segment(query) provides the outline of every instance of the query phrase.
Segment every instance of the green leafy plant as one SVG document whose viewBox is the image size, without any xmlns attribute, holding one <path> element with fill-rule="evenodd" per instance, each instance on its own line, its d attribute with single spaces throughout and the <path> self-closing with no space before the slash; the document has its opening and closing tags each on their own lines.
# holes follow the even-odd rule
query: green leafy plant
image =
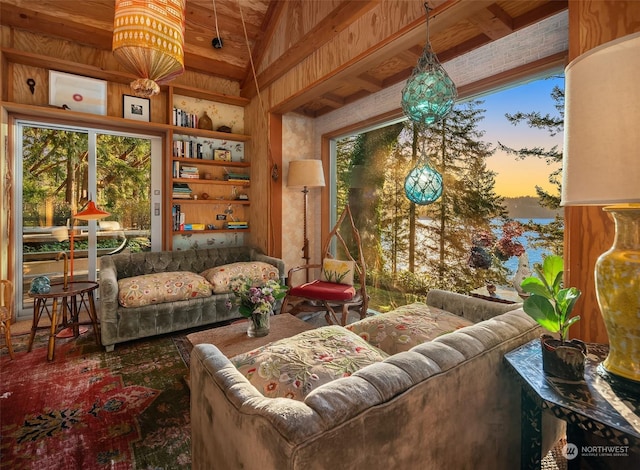
<svg viewBox="0 0 640 470">
<path fill-rule="evenodd" d="M 571 317 L 571 313 L 577 301 L 581 294 L 580 290 L 574 287 L 564 288 L 562 284 L 564 268 L 563 258 L 556 255 L 550 255 L 545 258 L 541 267 L 536 265 L 537 277 L 532 276 L 523 280 L 521 284 L 522 289 L 531 295 L 524 300 L 523 310 L 544 328 L 553 333 L 559 333 L 561 342 L 565 342 L 569 327 L 580 319 L 580 316 Z"/>
</svg>

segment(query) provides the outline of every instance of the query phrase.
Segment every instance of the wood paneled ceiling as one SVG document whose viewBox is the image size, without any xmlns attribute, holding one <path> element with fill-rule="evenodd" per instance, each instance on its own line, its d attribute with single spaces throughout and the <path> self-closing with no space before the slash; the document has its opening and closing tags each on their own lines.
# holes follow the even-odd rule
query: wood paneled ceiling
<svg viewBox="0 0 640 470">
<path fill-rule="evenodd" d="M 328 14 L 325 2 L 323 18 L 308 20 L 314 24 L 307 27 L 307 32 L 298 36 L 279 57 L 266 64 L 267 53 L 277 31 L 275 27 L 286 13 L 287 2 L 322 2 L 328 0 L 215 0 L 218 30 L 225 45 L 220 49 L 213 48 L 211 42 L 217 35 L 213 0 L 186 0 L 185 66 L 189 70 L 219 76 L 239 83 L 242 96 L 250 98 L 255 95 L 255 84 L 248 52 L 251 48 L 259 89 L 264 89 L 362 16 L 381 5 L 380 0 L 332 0 Z M 290 104 L 278 111 L 292 111 L 314 117 L 319 116 L 407 79 L 426 43 L 426 29 L 424 16 L 400 31 L 395 31 L 365 54 L 301 93 Z M 567 0 L 430 0 L 431 16 L 439 19 L 431 23 L 430 36 L 432 47 L 441 62 L 445 62 L 527 26 L 534 24 L 567 8 Z M 0 0 L 0 24 L 111 51 L 115 0 Z M 394 2 L 388 1 L 381 4 L 391 8 Z"/>
</svg>

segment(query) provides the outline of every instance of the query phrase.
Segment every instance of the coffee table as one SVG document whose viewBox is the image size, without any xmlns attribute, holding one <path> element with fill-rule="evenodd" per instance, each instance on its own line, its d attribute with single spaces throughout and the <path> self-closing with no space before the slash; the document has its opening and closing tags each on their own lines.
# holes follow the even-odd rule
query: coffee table
<svg viewBox="0 0 640 470">
<path fill-rule="evenodd" d="M 278 340 L 293 336 L 304 331 L 314 329 L 314 326 L 307 323 L 288 313 L 275 315 L 270 317 L 270 331 L 268 335 L 263 337 L 249 337 L 247 334 L 247 320 L 241 320 L 226 326 L 214 328 L 194 333 L 187 335 L 187 338 L 192 347 L 198 344 L 206 343 L 215 345 L 224 355 L 230 358 L 238 354 L 247 352 L 259 347 Z"/>
</svg>

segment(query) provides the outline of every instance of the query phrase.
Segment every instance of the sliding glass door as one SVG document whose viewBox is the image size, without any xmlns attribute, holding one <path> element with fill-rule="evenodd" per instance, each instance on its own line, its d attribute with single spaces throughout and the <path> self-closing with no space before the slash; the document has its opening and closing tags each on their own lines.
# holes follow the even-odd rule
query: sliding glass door
<svg viewBox="0 0 640 470">
<path fill-rule="evenodd" d="M 159 250 L 162 242 L 160 237 L 152 237 L 152 233 L 161 234 L 161 139 L 89 129 L 61 127 L 44 124 L 20 122 L 17 127 L 17 141 L 22 143 L 16 163 L 16 174 L 21 180 L 17 186 L 23 188 L 16 196 L 16 238 L 19 249 L 16 258 L 23 282 L 18 283 L 18 299 L 22 299 L 22 308 L 18 310 L 18 318 L 32 316 L 32 303 L 28 295 L 31 282 L 37 276 L 47 276 L 51 282 L 62 282 L 65 274 L 72 280 L 99 280 L 99 264 L 101 256 L 114 253 Z M 82 220 L 75 215 L 86 209 L 91 201 L 109 214 L 98 220 Z"/>
</svg>

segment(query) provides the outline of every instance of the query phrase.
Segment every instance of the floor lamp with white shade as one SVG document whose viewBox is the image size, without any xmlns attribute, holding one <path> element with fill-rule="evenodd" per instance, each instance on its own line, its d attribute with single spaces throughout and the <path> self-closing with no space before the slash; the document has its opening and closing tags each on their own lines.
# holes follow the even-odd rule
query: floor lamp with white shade
<svg viewBox="0 0 640 470">
<path fill-rule="evenodd" d="M 309 264 L 310 257 L 309 254 L 309 242 L 307 234 L 307 196 L 310 188 L 319 187 L 324 187 L 325 183 L 324 174 L 321 160 L 307 159 L 295 160 L 290 162 L 288 173 L 287 186 L 292 188 L 297 187 L 303 187 L 302 192 L 304 196 L 304 214 L 303 218 L 304 228 L 304 238 L 302 251 L 306 264 Z"/>
</svg>

